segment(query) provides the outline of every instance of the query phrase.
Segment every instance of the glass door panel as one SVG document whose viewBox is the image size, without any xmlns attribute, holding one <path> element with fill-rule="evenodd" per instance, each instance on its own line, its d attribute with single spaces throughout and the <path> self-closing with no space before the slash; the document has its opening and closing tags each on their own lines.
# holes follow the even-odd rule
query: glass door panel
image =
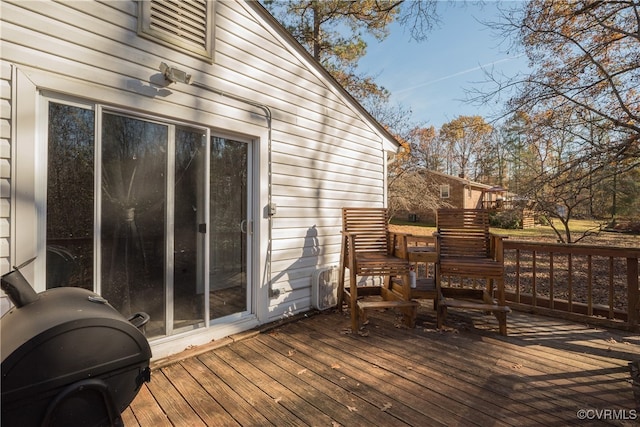
<svg viewBox="0 0 640 427">
<path fill-rule="evenodd" d="M 248 220 L 248 182 L 249 160 L 247 143 L 214 136 L 211 140 L 210 163 L 210 318 L 215 319 L 236 313 L 247 311 L 248 307 L 247 294 L 248 273 L 247 244 L 250 230 Z"/>
<path fill-rule="evenodd" d="M 201 131 L 181 128 L 177 128 L 175 139 L 175 170 L 174 229 L 174 244 L 173 305 L 174 313 L 173 328 L 176 329 L 205 322 L 204 303 L 205 288 L 203 271 L 204 267 L 203 250 L 203 237 L 205 232 L 204 171 L 205 154 L 207 135 Z"/>
<path fill-rule="evenodd" d="M 46 289 L 62 286 L 75 286 L 93 290 L 94 171 L 94 110 L 51 102 L 48 105 L 47 206 L 46 221 Z"/>
<path fill-rule="evenodd" d="M 165 331 L 166 307 L 166 291 L 165 280 L 166 258 L 165 224 L 166 218 L 166 181 L 168 138 L 168 126 L 139 119 L 105 112 L 102 117 L 101 224 L 101 291 L 104 297 L 125 316 L 138 311 L 145 311 L 152 318 L 147 327 L 147 336 L 163 335 Z"/>
</svg>

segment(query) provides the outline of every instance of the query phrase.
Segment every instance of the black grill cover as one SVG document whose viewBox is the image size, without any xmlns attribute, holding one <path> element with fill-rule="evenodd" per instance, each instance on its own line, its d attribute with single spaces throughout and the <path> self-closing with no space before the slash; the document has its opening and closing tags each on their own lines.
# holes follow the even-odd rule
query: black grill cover
<svg viewBox="0 0 640 427">
<path fill-rule="evenodd" d="M 56 410 L 60 425 L 70 422 L 74 425 L 90 425 L 89 419 L 94 419 L 97 412 L 104 409 L 100 394 L 91 392 L 91 379 L 107 385 L 119 414 L 130 404 L 142 385 L 149 377 L 148 369 L 151 352 L 148 342 L 140 331 L 97 294 L 80 288 L 55 288 L 38 294 L 37 300 L 21 307 L 14 307 L 2 317 L 0 324 L 1 354 L 2 426 L 20 426 L 41 425 L 54 400 L 75 384 L 87 384 L 87 391 L 83 393 L 84 385 Z"/>
</svg>

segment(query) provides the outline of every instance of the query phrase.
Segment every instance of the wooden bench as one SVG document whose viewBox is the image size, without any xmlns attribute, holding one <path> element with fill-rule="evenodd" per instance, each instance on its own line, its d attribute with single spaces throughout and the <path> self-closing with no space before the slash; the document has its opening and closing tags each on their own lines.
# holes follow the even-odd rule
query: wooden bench
<svg viewBox="0 0 640 427">
<path fill-rule="evenodd" d="M 454 308 L 479 310 L 492 312 L 498 321 L 500 334 L 507 335 L 507 314 L 511 310 L 505 305 L 503 249 L 501 237 L 489 233 L 489 211 L 480 209 L 440 209 L 437 213 L 437 222 L 436 243 L 438 258 L 436 278 L 438 288 L 442 295 L 437 306 L 439 327 L 444 324 L 448 307 Z M 443 277 L 456 277 L 460 279 L 457 287 L 443 284 Z M 472 279 L 474 283 L 476 279 L 485 280 L 484 289 L 469 285 L 464 279 Z"/>
<path fill-rule="evenodd" d="M 361 317 L 366 316 L 366 311 L 373 308 L 396 308 L 403 311 L 405 324 L 410 327 L 414 327 L 418 304 L 410 300 L 408 276 L 410 265 L 406 258 L 394 254 L 396 246 L 405 247 L 404 235 L 391 233 L 388 229 L 389 215 L 385 208 L 342 208 L 342 243 L 338 290 L 338 308 L 342 309 L 342 303 L 345 299 L 351 311 L 351 328 L 354 333 L 359 330 Z M 380 286 L 358 286 L 358 277 L 384 277 L 384 283 Z M 363 296 L 378 295 L 382 297 L 382 301 L 370 302 L 364 301 Z M 391 289 L 392 278 L 399 278 L 397 292 Z M 349 269 L 349 287 L 345 287 L 345 269 Z"/>
</svg>

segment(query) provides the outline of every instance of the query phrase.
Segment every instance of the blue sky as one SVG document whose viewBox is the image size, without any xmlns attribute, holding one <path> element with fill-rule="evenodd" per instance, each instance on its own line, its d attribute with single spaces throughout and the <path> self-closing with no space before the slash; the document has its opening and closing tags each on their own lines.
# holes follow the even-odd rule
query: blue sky
<svg viewBox="0 0 640 427">
<path fill-rule="evenodd" d="M 482 6 L 470 5 L 453 5 L 443 2 L 438 6 L 442 24 L 431 32 L 427 40 L 419 43 L 411 40 L 409 33 L 396 24 L 392 25 L 390 35 L 382 42 L 367 37 L 367 54 L 359 63 L 359 70 L 365 74 L 375 76 L 377 82 L 391 92 L 393 104 L 399 103 L 412 110 L 412 121 L 421 126 L 433 126 L 437 128 L 460 115 L 481 115 L 488 121 L 495 115 L 495 110 L 486 106 L 481 107 L 464 103 L 466 89 L 478 86 L 485 78 L 483 69 L 492 69 L 510 76 L 520 71 L 526 71 L 527 60 L 520 52 L 507 52 L 508 45 L 500 42 L 491 31 L 478 21 L 496 20 L 498 15 L 498 3 L 489 1 Z M 503 6 L 510 4 L 504 1 Z"/>
</svg>

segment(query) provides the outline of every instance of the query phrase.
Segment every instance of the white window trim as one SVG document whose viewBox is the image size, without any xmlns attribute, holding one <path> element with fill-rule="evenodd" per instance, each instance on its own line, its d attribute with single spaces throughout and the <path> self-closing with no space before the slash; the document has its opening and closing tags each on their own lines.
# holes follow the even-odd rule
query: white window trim
<svg viewBox="0 0 640 427">
<path fill-rule="evenodd" d="M 45 208 L 37 198 L 36 191 L 38 178 L 36 173 L 39 169 L 38 160 L 41 156 L 38 151 L 38 133 L 41 128 L 37 125 L 38 107 L 38 99 L 36 86 L 27 75 L 14 66 L 12 76 L 13 84 L 12 89 L 12 98 L 15 106 L 12 110 L 12 150 L 11 157 L 13 165 L 12 172 L 11 203 L 11 234 L 10 253 L 11 265 L 19 265 L 35 257 L 35 261 L 21 268 L 21 272 L 36 291 L 43 291 L 45 286 L 44 281 L 36 279 L 44 276 L 44 262 L 36 257 L 39 253 L 38 224 L 38 212 Z"/>
<path fill-rule="evenodd" d="M 440 198 L 441 198 L 445 199 L 450 198 L 450 185 L 448 184 L 441 184 L 439 190 L 440 188 Z"/>
</svg>

